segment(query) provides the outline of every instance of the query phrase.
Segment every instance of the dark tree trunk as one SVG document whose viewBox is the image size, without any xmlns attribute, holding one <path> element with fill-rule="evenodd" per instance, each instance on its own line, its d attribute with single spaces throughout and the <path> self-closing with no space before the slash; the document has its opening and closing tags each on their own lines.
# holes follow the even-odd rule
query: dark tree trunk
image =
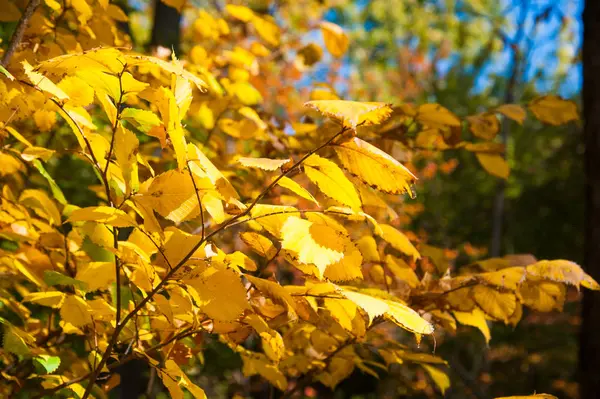
<svg viewBox="0 0 600 399">
<path fill-rule="evenodd" d="M 585 184 L 585 199 L 586 211 L 584 266 L 586 272 L 592 276 L 595 280 L 600 281 L 600 0 L 586 0 L 583 16 L 584 31 L 583 48 L 583 105 L 586 179 Z M 586 290 L 584 294 L 582 309 L 582 322 L 580 340 L 580 363 L 579 367 L 580 389 L 580 399 L 599 398 L 600 391 L 600 293 Z"/>
<path fill-rule="evenodd" d="M 166 5 L 161 0 L 154 0 L 154 22 L 152 32 L 150 45 L 154 48 L 160 46 L 173 49 L 177 55 L 179 52 L 181 24 L 181 13 L 174 8 Z"/>
</svg>

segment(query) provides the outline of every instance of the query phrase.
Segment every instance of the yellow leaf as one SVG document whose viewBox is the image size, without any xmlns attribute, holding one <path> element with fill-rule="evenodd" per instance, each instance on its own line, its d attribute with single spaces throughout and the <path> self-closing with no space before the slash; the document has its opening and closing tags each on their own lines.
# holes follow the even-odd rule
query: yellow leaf
<svg viewBox="0 0 600 399">
<path fill-rule="evenodd" d="M 259 36 L 266 42 L 272 46 L 276 47 L 280 45 L 280 40 L 281 32 L 278 26 L 270 16 L 260 17 L 255 14 L 251 21 L 251 22 Z"/>
<path fill-rule="evenodd" d="M 252 10 L 248 7 L 239 5 L 227 4 L 225 8 L 226 13 L 234 18 L 239 20 L 243 22 L 249 22 L 253 18 L 254 14 Z"/>
<path fill-rule="evenodd" d="M 508 179 L 510 173 L 510 169 L 508 164 L 502 156 L 494 154 L 480 153 L 475 153 L 477 159 L 483 168 L 490 174 L 499 178 Z"/>
<path fill-rule="evenodd" d="M 256 220 L 256 222 L 270 233 L 276 237 L 280 237 L 282 228 L 287 219 L 293 215 L 300 212 L 295 208 L 290 206 L 270 205 L 258 204 L 253 207 L 250 214 L 252 219 Z"/>
<path fill-rule="evenodd" d="M 195 399 L 206 399 L 206 396 L 203 390 L 192 382 L 183 371 L 182 371 L 174 360 L 169 359 L 164 362 L 164 367 L 157 367 L 153 364 L 155 366 L 159 376 L 167 389 L 172 399 L 184 399 L 185 395 L 182 387 L 187 389 Z"/>
<path fill-rule="evenodd" d="M 348 37 L 344 31 L 340 26 L 330 22 L 324 21 L 320 24 L 321 31 L 325 45 L 329 52 L 335 57 L 342 57 L 347 50 L 349 45 L 349 41 Z"/>
<path fill-rule="evenodd" d="M 476 303 L 486 314 L 495 319 L 508 323 L 509 318 L 513 315 L 517 307 L 517 301 L 514 293 L 506 292 L 500 292 L 493 288 L 480 285 L 478 285 L 472 288 L 472 296 Z"/>
<path fill-rule="evenodd" d="M 137 191 L 139 187 L 138 166 L 137 157 L 139 142 L 135 134 L 119 125 L 119 126 L 115 134 L 115 148 L 114 152 L 118 163 L 122 171 L 125 181 L 127 189 L 125 194 L 128 195 L 133 191 Z"/>
<path fill-rule="evenodd" d="M 156 96 L 155 99 L 157 102 L 156 104 L 160 113 L 174 149 L 179 170 L 186 168 L 186 159 L 187 146 L 185 137 L 181 122 L 182 117 L 173 92 L 165 87 L 161 87 L 158 91 L 155 92 Z"/>
<path fill-rule="evenodd" d="M 127 15 L 122 9 L 118 6 L 114 4 L 109 4 L 107 10 L 108 15 L 115 20 L 121 22 L 127 22 L 129 19 Z"/>
<path fill-rule="evenodd" d="M 362 309 L 367 315 L 369 319 L 369 325 L 377 317 L 384 315 L 390 308 L 388 304 L 384 301 L 380 299 L 362 293 L 349 290 L 345 289 L 341 289 L 340 292 L 346 298 L 353 302 Z"/>
<path fill-rule="evenodd" d="M 380 262 L 381 258 L 380 258 L 375 239 L 371 235 L 367 235 L 362 237 L 357 241 L 357 245 L 364 259 L 368 262 Z"/>
<path fill-rule="evenodd" d="M 384 301 L 389 307 L 385 314 L 385 317 L 399 326 L 418 335 L 423 334 L 428 335 L 434 333 L 434 326 L 424 319 L 415 311 L 409 307 L 399 302 L 386 300 Z"/>
<path fill-rule="evenodd" d="M 388 119 L 392 112 L 391 104 L 376 102 L 360 102 L 340 100 L 315 100 L 305 103 L 305 106 L 312 108 L 324 115 L 337 121 L 344 126 L 355 129 L 359 126 L 370 126 L 379 124 Z"/>
<path fill-rule="evenodd" d="M 571 121 L 577 121 L 579 117 L 577 106 L 573 101 L 566 100 L 556 95 L 548 95 L 533 99 L 528 106 L 538 120 L 551 125 L 560 125 L 565 124 Z"/>
<path fill-rule="evenodd" d="M 273 171 L 278 169 L 284 165 L 290 162 L 290 159 L 280 159 L 258 158 L 254 158 L 240 157 L 237 161 L 246 167 L 257 168 L 268 171 Z"/>
<path fill-rule="evenodd" d="M 337 165 L 331 161 L 317 155 L 313 155 L 304 160 L 304 170 L 309 179 L 318 186 L 319 189 L 327 196 L 343 204 L 348 206 L 354 210 L 360 210 L 361 206 L 361 202 L 355 187 L 348 179 Z"/>
<path fill-rule="evenodd" d="M 22 192 L 18 200 L 24 205 L 33 208 L 39 214 L 47 219 L 53 225 L 61 225 L 61 213 L 52 199 L 42 190 L 37 190 L 27 189 Z"/>
<path fill-rule="evenodd" d="M 422 365 L 440 390 L 443 395 L 450 386 L 450 380 L 447 374 L 438 368 L 425 364 Z"/>
<path fill-rule="evenodd" d="M 156 176 L 149 185 L 146 191 L 134 196 L 133 199 L 137 204 L 141 204 L 153 210 L 162 216 L 177 223 L 196 218 L 199 214 L 200 209 L 194 185 L 188 172 L 176 170 L 171 170 Z M 199 190 L 198 195 L 202 198 L 205 192 L 214 189 L 208 178 L 202 178 L 192 175 L 197 189 Z"/>
<path fill-rule="evenodd" d="M 354 331 L 353 324 L 353 320 L 358 316 L 357 305 L 353 301 L 344 299 L 336 299 L 324 298 L 324 306 L 329 312 L 332 318 L 339 323 L 341 327 L 350 332 Z"/>
<path fill-rule="evenodd" d="M 301 197 L 314 202 L 318 206 L 319 204 L 315 198 L 303 187 L 297 183 L 293 180 L 285 176 L 278 180 L 277 184 L 283 187 L 288 189 Z"/>
<path fill-rule="evenodd" d="M 275 362 L 278 362 L 284 354 L 285 348 L 283 340 L 280 334 L 276 331 L 270 328 L 263 318 L 256 314 L 252 314 L 244 317 L 244 322 L 252 327 L 259 335 L 261 337 L 263 350 L 268 358 Z"/>
<path fill-rule="evenodd" d="M 26 75 L 29 80 L 34 86 L 40 90 L 49 94 L 57 99 L 61 101 L 68 100 L 69 96 L 49 79 L 40 73 L 34 71 L 32 66 L 26 61 L 22 61 L 22 65 L 24 69 Z"/>
<path fill-rule="evenodd" d="M 69 104 L 74 107 L 85 106 L 83 107 L 90 105 L 94 100 L 94 90 L 85 81 L 78 77 L 74 76 L 70 76 L 63 79 L 59 82 L 58 87 L 64 91 L 69 97 Z"/>
<path fill-rule="evenodd" d="M 512 290 L 516 290 L 519 285 L 525 280 L 526 270 L 522 267 L 510 267 L 499 270 L 492 272 L 478 274 L 477 277 L 483 279 L 488 283 L 494 285 L 498 287 Z"/>
<path fill-rule="evenodd" d="M 305 264 L 314 264 L 318 269 L 322 277 L 327 266 L 339 261 L 344 257 L 344 245 L 346 237 L 341 236 L 339 232 L 332 228 L 326 225 L 318 224 L 293 216 L 288 218 L 282 227 L 281 231 L 283 239 L 282 242 L 282 248 L 292 251 L 298 254 L 298 262 Z"/>
<path fill-rule="evenodd" d="M 123 110 L 121 114 L 121 118 L 133 124 L 136 128 L 145 133 L 147 133 L 153 128 L 162 124 L 157 115 L 150 111 L 128 107 Z"/>
<path fill-rule="evenodd" d="M 420 281 L 415 272 L 404 260 L 394 257 L 388 254 L 385 259 L 385 265 L 394 276 L 408 284 L 409 287 L 414 288 L 418 287 L 420 285 Z"/>
<path fill-rule="evenodd" d="M 453 311 L 454 316 L 460 324 L 466 325 L 478 328 L 481 332 L 485 338 L 486 342 L 488 345 L 491 338 L 491 334 L 486 320 L 483 312 L 480 309 L 476 308 L 469 312 Z"/>
<path fill-rule="evenodd" d="M 271 240 L 264 236 L 260 234 L 252 232 L 245 232 L 240 234 L 240 238 L 256 253 L 265 258 L 270 259 L 278 252 Z"/>
<path fill-rule="evenodd" d="M 41 130 L 39 131 L 45 132 L 50 131 L 56 122 L 56 112 L 42 109 L 35 111 L 34 115 L 34 119 L 36 126 Z"/>
<path fill-rule="evenodd" d="M 430 127 L 459 127 L 461 123 L 458 117 L 444 107 L 438 104 L 424 104 L 418 107 L 415 119 L 420 122 Z"/>
<path fill-rule="evenodd" d="M 231 198 L 238 199 L 239 195 L 227 179 L 198 147 L 190 143 L 187 149 L 187 155 L 189 160 L 190 168 L 194 174 L 200 177 L 204 177 L 207 176 L 211 182 L 224 197 L 228 202 Z"/>
<path fill-rule="evenodd" d="M 65 294 L 61 292 L 57 291 L 50 291 L 46 292 L 36 292 L 30 293 L 24 296 L 23 302 L 29 302 L 37 304 L 42 306 L 46 306 L 54 308 L 60 308 L 63 303 L 65 298 Z"/>
<path fill-rule="evenodd" d="M 372 145 L 356 137 L 351 140 L 343 143 L 334 147 L 343 167 L 356 177 L 364 182 L 381 191 L 393 194 L 400 194 L 406 192 L 412 192 L 411 186 L 417 178 L 404 166 L 391 156 Z"/>
<path fill-rule="evenodd" d="M 347 240 L 345 244 L 343 258 L 339 261 L 327 266 L 323 276 L 328 279 L 335 282 L 348 281 L 363 278 L 361 267 L 363 258 L 360 252 L 350 240 Z"/>
<path fill-rule="evenodd" d="M 288 384 L 285 375 L 274 365 L 269 362 L 265 355 L 244 350 L 240 354 L 243 361 L 243 367 L 242 371 L 245 376 L 253 376 L 251 375 L 259 374 L 277 388 L 282 391 L 286 389 Z"/>
<path fill-rule="evenodd" d="M 40 159 L 46 162 L 55 154 L 55 150 L 51 150 L 41 147 L 29 147 L 24 149 L 20 156 L 25 160 L 29 162 L 33 161 L 35 159 Z"/>
<path fill-rule="evenodd" d="M 505 104 L 496 108 L 496 111 L 513 120 L 522 125 L 526 117 L 526 112 L 521 105 L 514 104 Z"/>
<path fill-rule="evenodd" d="M 92 324 L 93 321 L 92 316 L 92 310 L 85 300 L 78 296 L 74 295 L 67 295 L 64 301 L 63 305 L 60 309 L 60 315 L 63 321 L 71 324 L 76 327 L 81 327 L 88 324 Z"/>
<path fill-rule="evenodd" d="M 198 306 L 210 318 L 222 321 L 231 321 L 236 319 L 244 310 L 250 308 L 246 296 L 246 291 L 238 275 L 232 269 L 217 270 L 210 268 L 199 277 L 195 279 L 187 280 L 187 284 L 195 289 L 197 294 L 195 298 Z"/>
<path fill-rule="evenodd" d="M 95 291 L 101 289 L 108 289 L 110 284 L 115 281 L 115 264 L 112 262 L 92 262 L 79 267 L 75 279 L 85 282 L 88 286 L 86 291 Z"/>
<path fill-rule="evenodd" d="M 500 123 L 496 115 L 492 114 L 482 114 L 478 115 L 467 117 L 467 121 L 469 122 L 469 128 L 472 133 L 477 137 L 487 140 L 492 140 L 496 136 L 500 129 Z"/>
<path fill-rule="evenodd" d="M 395 249 L 413 258 L 413 260 L 420 259 L 421 257 L 418 251 L 406 236 L 401 232 L 395 228 L 389 225 L 385 224 L 379 224 L 382 231 L 381 237 L 387 242 Z"/>
<path fill-rule="evenodd" d="M 206 83 L 200 78 L 183 68 L 182 64 L 178 61 L 173 61 L 171 62 L 165 61 L 156 57 L 133 54 L 126 54 L 124 57 L 128 65 L 134 66 L 158 66 L 164 71 L 186 79 L 195 84 L 198 89 L 202 92 L 205 92 Z"/>
<path fill-rule="evenodd" d="M 554 310 L 562 311 L 565 299 L 566 290 L 564 284 L 548 281 L 543 281 L 537 282 L 527 281 L 520 287 L 519 292 L 522 303 L 538 311 L 547 312 Z"/>
<path fill-rule="evenodd" d="M 580 266 L 573 262 L 565 260 L 542 260 L 526 267 L 527 273 L 529 275 L 557 282 L 565 283 L 577 286 L 581 285 L 589 289 L 596 290 L 600 290 L 600 286 L 592 277 L 585 273 Z"/>
<path fill-rule="evenodd" d="M 296 309 L 296 303 L 290 294 L 279 283 L 255 277 L 248 274 L 244 277 L 262 293 L 272 299 L 276 303 L 281 305 L 286 308 L 288 315 L 291 319 L 296 319 L 295 307 Z"/>
<path fill-rule="evenodd" d="M 107 224 L 112 226 L 121 227 L 137 226 L 137 223 L 127 214 L 122 210 L 105 206 L 98 206 L 96 207 L 87 207 L 74 210 L 69 217 L 68 221 L 72 222 L 91 221 Z"/>
</svg>

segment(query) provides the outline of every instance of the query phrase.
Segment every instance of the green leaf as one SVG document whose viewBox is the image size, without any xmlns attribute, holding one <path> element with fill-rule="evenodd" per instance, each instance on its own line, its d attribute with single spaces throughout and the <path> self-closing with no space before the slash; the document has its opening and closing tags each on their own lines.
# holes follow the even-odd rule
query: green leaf
<svg viewBox="0 0 600 399">
<path fill-rule="evenodd" d="M 15 79 L 13 75 L 1 65 L 0 66 L 0 73 L 1 73 L 7 77 L 7 78 L 11 80 L 11 81 Z"/>
<path fill-rule="evenodd" d="M 44 281 L 47 285 L 51 286 L 62 285 L 72 285 L 78 288 L 83 291 L 87 291 L 87 284 L 84 282 L 62 274 L 54 271 L 44 271 Z"/>
<path fill-rule="evenodd" d="M 59 356 L 52 356 L 43 354 L 34 358 L 35 364 L 42 367 L 45 374 L 50 374 L 54 372 L 59 366 L 61 362 Z"/>
<path fill-rule="evenodd" d="M 45 169 L 41 162 L 36 158 L 32 163 L 34 166 L 40 173 L 48 182 L 50 186 L 51 191 L 55 199 L 59 201 L 61 204 L 66 205 L 67 203 L 66 199 L 60 188 L 56 183 L 52 177 Z"/>
<path fill-rule="evenodd" d="M 161 122 L 157 115 L 152 112 L 151 111 L 133 108 L 127 108 L 122 111 L 121 118 L 129 122 L 138 129 L 143 132 L 146 133 L 152 129 L 152 128 L 161 124 Z"/>
</svg>

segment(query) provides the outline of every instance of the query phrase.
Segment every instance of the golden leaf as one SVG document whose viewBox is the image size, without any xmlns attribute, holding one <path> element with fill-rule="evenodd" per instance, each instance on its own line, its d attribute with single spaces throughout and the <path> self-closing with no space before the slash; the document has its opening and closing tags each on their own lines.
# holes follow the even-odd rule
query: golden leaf
<svg viewBox="0 0 600 399">
<path fill-rule="evenodd" d="M 527 115 L 525 110 L 522 106 L 515 104 L 505 104 L 496 108 L 496 111 L 522 125 Z"/>
<path fill-rule="evenodd" d="M 425 364 L 423 364 L 424 369 L 426 370 L 432 379 L 440 390 L 443 395 L 450 386 L 450 381 L 449 376 L 438 368 Z"/>
<path fill-rule="evenodd" d="M 272 241 L 266 237 L 260 234 L 252 232 L 245 232 L 240 234 L 240 238 L 256 253 L 265 258 L 270 259 L 278 252 Z"/>
<path fill-rule="evenodd" d="M 504 158 L 500 155 L 483 153 L 475 153 L 477 159 L 483 168 L 490 174 L 497 177 L 504 179 L 508 179 L 510 173 L 510 169 L 508 164 Z"/>
<path fill-rule="evenodd" d="M 278 180 L 277 184 L 283 187 L 288 189 L 293 192 L 299 196 L 308 200 L 314 203 L 319 206 L 318 201 L 314 198 L 310 192 L 300 185 L 293 180 L 285 176 L 284 176 Z"/>
<path fill-rule="evenodd" d="M 342 57 L 347 50 L 349 45 L 349 41 L 348 37 L 344 31 L 340 26 L 330 22 L 324 21 L 320 24 L 321 31 L 325 45 L 329 52 L 335 57 Z"/>
<path fill-rule="evenodd" d="M 118 227 L 122 227 L 137 226 L 137 222 L 122 210 L 106 206 L 97 206 L 95 207 L 87 207 L 74 210 L 69 217 L 68 221 L 71 222 L 92 221 Z"/>
<path fill-rule="evenodd" d="M 424 104 L 418 107 L 415 119 L 420 122 L 430 127 L 459 127 L 461 123 L 458 117 L 444 107 L 438 104 Z"/>
<path fill-rule="evenodd" d="M 404 166 L 391 156 L 372 145 L 356 137 L 351 140 L 335 146 L 334 148 L 341 162 L 342 166 L 354 176 L 366 183 L 379 190 L 387 193 L 396 194 L 407 192 L 411 192 L 411 186 L 417 178 Z"/>
<path fill-rule="evenodd" d="M 413 260 L 420 259 L 421 257 L 418 251 L 406 236 L 401 232 L 392 226 L 385 224 L 380 224 L 380 227 L 383 233 L 379 235 L 395 249 L 413 258 Z"/>
<path fill-rule="evenodd" d="M 29 302 L 37 304 L 42 306 L 46 306 L 54 308 L 60 308 L 63 303 L 65 298 L 65 294 L 61 292 L 57 291 L 49 291 L 45 292 L 35 292 L 27 294 L 23 298 L 23 302 Z"/>
<path fill-rule="evenodd" d="M 496 136 L 500 129 L 500 123 L 496 115 L 492 114 L 481 114 L 478 115 L 467 117 L 467 121 L 469 122 L 469 128 L 472 133 L 477 137 L 481 138 L 485 140 L 492 140 Z"/>
<path fill-rule="evenodd" d="M 523 304 L 539 311 L 548 312 L 555 310 L 562 311 L 565 299 L 566 289 L 563 284 L 550 281 L 538 281 L 540 282 L 527 281 L 520 287 L 519 292 L 520 297 Z"/>
<path fill-rule="evenodd" d="M 432 334 L 434 330 L 433 325 L 424 319 L 415 311 L 406 305 L 399 302 L 386 300 L 384 301 L 389 307 L 385 315 L 385 317 L 399 326 L 418 335 L 424 334 L 427 335 Z"/>
<path fill-rule="evenodd" d="M 239 20 L 243 22 L 249 22 L 253 18 L 254 14 L 252 10 L 248 7 L 239 5 L 227 4 L 225 8 L 226 13 L 234 18 Z"/>
<path fill-rule="evenodd" d="M 91 262 L 86 265 L 79 267 L 75 278 L 86 283 L 87 285 L 87 291 L 95 291 L 101 289 L 108 289 L 110 284 L 115 281 L 115 266 L 113 262 Z"/>
<path fill-rule="evenodd" d="M 513 315 L 517 307 L 517 301 L 514 293 L 506 292 L 500 292 L 495 289 L 481 285 L 477 285 L 471 290 L 474 301 L 486 314 L 495 319 L 508 323 L 509 318 Z"/>
<path fill-rule="evenodd" d="M 301 219 L 295 216 L 290 216 L 281 228 L 282 238 L 282 248 L 292 251 L 298 254 L 298 262 L 305 264 L 314 264 L 318 269 L 321 277 L 325 271 L 326 267 L 341 260 L 344 256 L 345 238 L 338 231 L 326 225 L 313 223 L 307 220 Z"/>
<path fill-rule="evenodd" d="M 355 129 L 359 126 L 370 126 L 379 124 L 388 119 L 392 112 L 391 105 L 387 103 L 375 102 L 362 102 L 339 100 L 315 100 L 305 103 L 305 106 L 312 108 L 324 115 L 338 122 L 344 126 Z"/>
<path fill-rule="evenodd" d="M 32 66 L 26 61 L 22 61 L 22 65 L 24 69 L 26 75 L 30 82 L 37 88 L 43 92 L 47 93 L 58 100 L 63 101 L 69 99 L 69 96 L 59 87 L 54 84 L 51 80 L 40 73 L 34 71 Z"/>
<path fill-rule="evenodd" d="M 312 155 L 303 162 L 304 170 L 309 179 L 327 196 L 355 210 L 360 210 L 361 206 L 361 202 L 355 187 L 348 179 L 337 165 L 331 161 L 316 155 Z"/>
<path fill-rule="evenodd" d="M 210 318 L 222 321 L 231 321 L 236 319 L 244 310 L 250 308 L 246 296 L 246 291 L 238 275 L 232 269 L 217 270 L 213 268 L 209 268 L 199 277 L 186 282 L 188 286 L 192 287 L 196 290 L 196 295 L 192 295 L 202 312 L 206 313 Z"/>
<path fill-rule="evenodd" d="M 485 338 L 486 342 L 488 345 L 491 338 L 491 334 L 484 313 L 480 309 L 476 308 L 469 312 L 453 311 L 454 316 L 460 324 L 466 325 L 478 328 L 481 332 Z"/>
<path fill-rule="evenodd" d="M 258 158 L 254 158 L 240 157 L 237 161 L 246 167 L 257 168 L 268 171 L 273 171 L 278 169 L 284 165 L 290 162 L 290 159 L 280 159 Z"/>
<path fill-rule="evenodd" d="M 542 260 L 526 267 L 527 273 L 529 275 L 552 281 L 570 284 L 578 287 L 581 285 L 592 290 L 600 290 L 600 286 L 592 277 L 585 273 L 580 266 L 573 262 L 565 260 Z"/>
<path fill-rule="evenodd" d="M 571 121 L 577 121 L 579 117 L 577 106 L 573 101 L 566 100 L 556 95 L 548 95 L 533 99 L 528 106 L 538 120 L 551 125 L 560 125 L 565 124 Z"/>
<path fill-rule="evenodd" d="M 127 189 L 125 194 L 128 195 L 133 191 L 137 191 L 139 187 L 138 166 L 137 157 L 139 142 L 135 134 L 119 125 L 119 126 L 115 134 L 115 147 L 114 152 L 118 163 L 123 175 Z"/>
<path fill-rule="evenodd" d="M 92 324 L 93 320 L 92 317 L 93 313 L 90 307 L 86 301 L 80 297 L 75 295 L 67 295 L 61 308 L 60 309 L 60 315 L 63 321 L 71 324 L 76 327 L 81 327 L 87 324 Z"/>
</svg>

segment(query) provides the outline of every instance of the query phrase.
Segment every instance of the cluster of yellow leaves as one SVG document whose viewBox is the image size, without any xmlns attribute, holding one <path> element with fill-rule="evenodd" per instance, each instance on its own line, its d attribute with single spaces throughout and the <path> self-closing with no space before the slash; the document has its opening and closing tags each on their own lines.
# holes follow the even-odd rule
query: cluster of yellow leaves
<svg viewBox="0 0 600 399">
<path fill-rule="evenodd" d="M 1 372 L 11 383 L 5 389 L 41 381 L 41 388 L 54 393 L 70 380 L 112 370 L 106 362 L 117 344 L 129 344 L 135 356 L 148 360 L 173 398 L 183 398 L 185 389 L 198 399 L 205 396 L 185 372 L 193 355 L 202 352 L 202 342 L 179 341 L 191 335 L 213 334 L 242 356 L 246 376 L 258 374 L 282 391 L 288 389 L 289 381 L 306 375 L 333 388 L 357 368 L 372 375 L 396 363 L 421 365 L 442 392 L 449 386 L 443 359 L 397 343 L 404 331 L 421 338 L 462 324 L 479 328 L 489 342 L 488 320 L 517 323 L 524 305 L 543 312 L 561 308 L 567 284 L 599 290 L 598 284 L 572 262 L 546 261 L 516 265 L 497 260 L 475 266 L 466 275 L 452 276 L 444 251 L 426 245 L 404 229 L 397 212 L 407 192 L 412 197 L 417 177 L 397 154 L 400 150 L 462 148 L 475 153 L 486 171 L 504 178 L 509 174 L 499 146 L 492 141 L 499 130 L 498 114 L 522 124 L 526 111 L 513 103 L 463 120 L 438 104 L 404 105 L 340 100 L 333 90 L 316 87 L 306 99 L 306 109 L 290 111 L 320 120 L 300 122 L 300 115 L 280 123 L 267 109 L 268 83 L 262 75 L 274 76 L 273 54 L 286 38 L 272 18 L 243 6 L 228 5 L 221 16 L 201 10 L 191 28 L 195 43 L 185 61 L 164 59 L 96 45 L 121 46 L 126 40 L 113 23 L 127 18 L 117 6 L 103 2 L 73 1 L 69 9 L 47 0 L 31 21 L 32 46 L 19 52 L 0 79 L 0 158 L 2 186 L 0 210 L 0 273 L 7 278 L 0 300 L 14 315 L 12 320 L 0 318 L 5 330 L 1 357 L 18 365 L 32 357 L 46 369 L 28 379 Z M 78 157 L 90 165 L 87 183 L 98 198 L 93 206 L 80 207 L 70 203 L 48 170 L 62 157 Z M 549 95 L 531 102 L 528 107 L 540 121 L 557 125 L 577 118 L 572 103 Z M 319 25 L 326 50 L 336 58 L 348 51 L 349 39 L 339 26 L 324 21 Z M 51 347 L 40 344 L 66 336 L 82 341 L 87 356 L 80 357 L 57 342 Z M 321 58 L 318 45 L 301 47 L 305 68 Z M 65 386 L 80 397 L 87 396 L 94 385 L 72 383 Z M 244 345 L 249 337 L 258 337 L 262 351 L 251 351 Z M 19 18 L 19 9 L 7 2 L 5 19 Z M 397 133 L 416 128 L 415 139 L 400 140 Z M 67 22 L 81 31 L 76 39 L 62 28 Z M 425 261 L 433 261 L 439 273 L 434 275 L 425 268 Z M 380 327 L 387 322 L 401 328 L 392 334 Z M 478 141 L 462 141 L 462 133 L 468 129 Z M 375 353 L 359 351 L 363 344 L 375 345 Z M 170 5 L 182 10 L 186 2 L 168 1 Z M 61 145 L 46 148 L 55 134 Z M 204 45 L 221 39 L 224 48 Z M 252 35 L 256 40 L 229 40 Z M 288 271 L 292 277 L 282 279 L 280 271 Z M 392 138 L 393 148 L 383 144 Z"/>
</svg>

